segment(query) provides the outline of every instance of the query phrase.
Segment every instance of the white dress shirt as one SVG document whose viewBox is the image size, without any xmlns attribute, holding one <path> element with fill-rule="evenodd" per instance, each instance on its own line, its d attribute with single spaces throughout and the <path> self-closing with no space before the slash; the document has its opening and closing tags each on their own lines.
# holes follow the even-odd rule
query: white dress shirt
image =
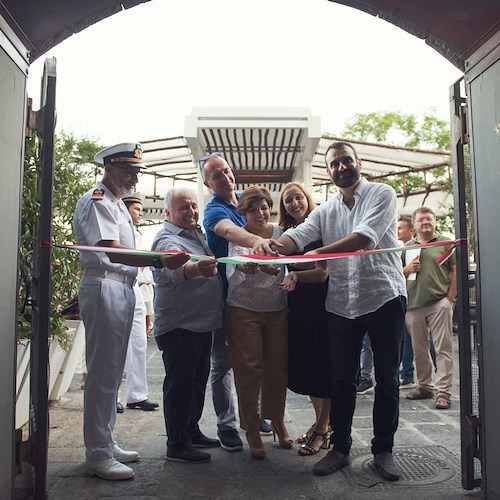
<svg viewBox="0 0 500 500">
<path fill-rule="evenodd" d="M 130 248 L 136 248 L 135 241 L 135 229 L 129 213 L 125 205 L 121 199 L 117 199 L 109 189 L 99 181 L 95 187 L 81 197 L 76 206 L 73 222 L 77 244 L 95 246 L 102 240 L 115 240 Z M 100 252 L 80 251 L 80 263 L 84 269 L 89 268 L 100 269 L 120 273 L 135 278 L 137 274 L 137 267 L 130 266 L 118 263 L 112 263 L 106 253 Z M 95 195 L 98 191 L 102 192 L 100 196 Z"/>
</svg>

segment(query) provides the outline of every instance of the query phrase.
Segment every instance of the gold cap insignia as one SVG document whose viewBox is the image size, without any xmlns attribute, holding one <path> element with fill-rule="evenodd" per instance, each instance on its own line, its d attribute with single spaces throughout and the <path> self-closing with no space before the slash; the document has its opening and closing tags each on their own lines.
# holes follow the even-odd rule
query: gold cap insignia
<svg viewBox="0 0 500 500">
<path fill-rule="evenodd" d="M 143 155 L 142 145 L 140 144 L 136 144 L 136 146 L 134 150 L 134 156 L 139 159 L 142 159 Z"/>
</svg>

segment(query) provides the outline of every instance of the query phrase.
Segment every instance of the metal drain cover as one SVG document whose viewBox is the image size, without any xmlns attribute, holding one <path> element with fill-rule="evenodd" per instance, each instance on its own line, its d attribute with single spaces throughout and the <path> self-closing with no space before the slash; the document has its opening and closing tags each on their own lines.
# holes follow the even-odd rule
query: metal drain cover
<svg viewBox="0 0 500 500">
<path fill-rule="evenodd" d="M 371 487 L 377 485 L 382 488 L 398 488 L 412 486 L 426 486 L 450 480 L 456 475 L 456 469 L 449 459 L 450 455 L 444 450 L 433 447 L 424 447 L 420 448 L 398 448 L 393 450 L 393 456 L 402 473 L 399 481 L 393 482 L 387 481 L 380 477 L 373 464 L 373 455 L 369 453 L 355 452 L 351 451 L 351 467 L 343 469 L 351 482 L 360 486 Z"/>
</svg>

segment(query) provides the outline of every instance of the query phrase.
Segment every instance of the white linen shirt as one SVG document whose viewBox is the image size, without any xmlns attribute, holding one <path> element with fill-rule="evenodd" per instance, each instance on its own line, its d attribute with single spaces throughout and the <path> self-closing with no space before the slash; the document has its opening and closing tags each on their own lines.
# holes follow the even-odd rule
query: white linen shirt
<svg viewBox="0 0 500 500">
<path fill-rule="evenodd" d="M 324 247 L 354 232 L 370 238 L 371 243 L 366 249 L 398 247 L 396 226 L 397 204 L 395 191 L 388 185 L 370 182 L 362 178 L 354 193 L 354 207 L 350 210 L 343 201 L 343 195 L 339 192 L 330 200 L 313 210 L 304 223 L 285 232 L 295 243 L 301 252 L 308 243 L 322 239 Z M 406 289 L 400 253 L 384 253 L 379 254 L 356 256 L 328 260 L 329 279 L 328 292 L 325 304 L 327 311 L 349 319 L 353 319 L 375 311 L 389 301 L 401 295 L 406 297 Z"/>
</svg>

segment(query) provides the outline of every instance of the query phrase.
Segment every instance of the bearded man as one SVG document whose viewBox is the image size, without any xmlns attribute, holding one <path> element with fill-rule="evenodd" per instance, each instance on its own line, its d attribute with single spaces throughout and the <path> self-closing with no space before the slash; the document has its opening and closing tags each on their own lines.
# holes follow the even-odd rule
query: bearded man
<svg viewBox="0 0 500 500">
<path fill-rule="evenodd" d="M 373 416 L 374 437 L 370 443 L 375 465 L 381 476 L 388 480 L 397 480 L 400 476 L 400 470 L 393 457 L 392 452 L 399 416 L 399 353 L 406 308 L 406 290 L 400 257 L 394 253 L 377 253 L 366 255 L 328 260 L 329 286 L 325 305 L 328 312 L 328 330 L 332 371 L 331 398 L 331 421 L 333 450 L 313 466 L 313 474 L 328 475 L 349 464 L 349 454 L 352 443 L 351 430 L 356 401 L 356 383 L 363 337 L 368 332 L 374 356 L 376 386 Z M 282 254 L 292 254 L 302 250 L 310 242 L 321 240 L 325 246 L 308 253 L 308 255 L 397 247 L 396 225 L 397 207 L 396 193 L 392 187 L 379 183 L 372 183 L 361 177 L 362 162 L 351 143 L 333 142 L 327 150 L 325 156 L 327 172 L 339 190 L 337 194 L 314 210 L 302 224 L 285 232 L 277 241 L 284 246 L 272 245 Z"/>
</svg>

